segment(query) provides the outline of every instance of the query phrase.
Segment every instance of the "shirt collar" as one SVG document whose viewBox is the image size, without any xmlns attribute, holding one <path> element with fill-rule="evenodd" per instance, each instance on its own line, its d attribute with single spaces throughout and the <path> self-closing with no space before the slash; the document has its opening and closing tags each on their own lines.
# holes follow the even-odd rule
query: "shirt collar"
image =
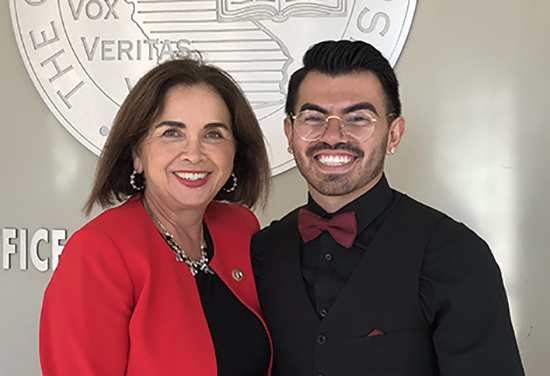
<svg viewBox="0 0 550 376">
<path fill-rule="evenodd" d="M 358 228 L 358 234 L 362 232 L 376 218 L 381 214 L 388 205 L 393 201 L 394 191 L 390 188 L 384 173 L 380 180 L 368 191 L 356 199 L 346 205 L 336 212 L 331 214 L 326 212 L 322 207 L 318 205 L 312 197 L 308 193 L 308 201 L 305 207 L 308 210 L 322 217 L 329 218 L 336 215 L 352 211 L 355 212 Z"/>
</svg>

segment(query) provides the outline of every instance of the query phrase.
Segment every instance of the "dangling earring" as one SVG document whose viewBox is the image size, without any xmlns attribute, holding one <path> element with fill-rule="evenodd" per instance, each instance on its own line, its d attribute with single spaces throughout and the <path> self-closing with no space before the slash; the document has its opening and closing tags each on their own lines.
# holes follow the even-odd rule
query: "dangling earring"
<svg viewBox="0 0 550 376">
<path fill-rule="evenodd" d="M 226 193 L 230 193 L 236 190 L 238 180 L 234 172 L 232 172 L 230 176 L 233 180 L 233 185 L 228 189 L 224 187 L 222 188 Z"/>
<path fill-rule="evenodd" d="M 143 190 L 145 187 L 146 180 L 145 179 L 143 176 L 143 174 L 140 174 L 143 182 L 141 186 L 137 186 L 135 183 L 135 180 L 138 174 L 137 171 L 134 169 L 130 177 L 130 183 L 133 189 L 137 191 Z"/>
</svg>

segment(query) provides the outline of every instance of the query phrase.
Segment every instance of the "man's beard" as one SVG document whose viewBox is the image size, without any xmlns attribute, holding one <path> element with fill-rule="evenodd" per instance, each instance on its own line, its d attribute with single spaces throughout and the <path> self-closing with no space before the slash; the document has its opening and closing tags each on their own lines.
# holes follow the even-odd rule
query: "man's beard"
<svg viewBox="0 0 550 376">
<path fill-rule="evenodd" d="M 310 186 L 324 196 L 341 196 L 349 194 L 358 190 L 369 184 L 374 179 L 383 171 L 387 144 L 387 135 L 378 146 L 372 150 L 369 156 L 362 172 L 358 174 L 358 170 L 353 170 L 348 173 L 319 173 L 312 168 L 308 168 L 304 160 L 297 154 L 295 154 L 296 164 L 298 168 Z M 350 152 L 359 159 L 365 158 L 364 151 L 348 143 L 339 143 L 332 146 L 326 143 L 322 142 L 311 146 L 306 152 L 307 161 L 312 159 L 313 155 L 322 150 L 345 150 Z"/>
</svg>

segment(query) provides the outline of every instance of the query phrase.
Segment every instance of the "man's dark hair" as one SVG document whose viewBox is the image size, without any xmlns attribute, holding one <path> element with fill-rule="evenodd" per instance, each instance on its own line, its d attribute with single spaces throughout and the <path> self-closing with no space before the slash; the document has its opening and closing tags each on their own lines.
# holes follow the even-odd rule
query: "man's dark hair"
<svg viewBox="0 0 550 376">
<path fill-rule="evenodd" d="M 398 87 L 398 82 L 393 69 L 386 58 L 375 48 L 366 42 L 360 41 L 338 40 L 340 41 L 326 41 L 320 42 L 310 47 L 303 57 L 303 67 L 296 71 L 290 78 L 285 109 L 287 115 L 295 114 L 295 109 L 299 88 L 304 78 L 309 72 L 314 71 L 334 77 L 352 73 L 369 72 L 373 73 L 379 80 L 385 95 L 386 109 L 386 114 L 394 114 L 394 118 L 401 115 L 401 106 Z"/>
</svg>

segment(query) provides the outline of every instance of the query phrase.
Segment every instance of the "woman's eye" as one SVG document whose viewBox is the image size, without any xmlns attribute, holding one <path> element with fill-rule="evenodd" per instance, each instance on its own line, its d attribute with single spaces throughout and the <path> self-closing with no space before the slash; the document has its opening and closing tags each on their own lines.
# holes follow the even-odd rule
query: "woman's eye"
<svg viewBox="0 0 550 376">
<path fill-rule="evenodd" d="M 206 138 L 213 139 L 222 139 L 224 138 L 223 134 L 219 131 L 215 130 L 210 130 L 212 131 L 208 131 L 205 135 Z"/>
<path fill-rule="evenodd" d="M 163 137 L 170 137 L 168 138 L 178 137 L 180 136 L 180 132 L 176 129 L 166 129 L 162 134 Z"/>
</svg>

